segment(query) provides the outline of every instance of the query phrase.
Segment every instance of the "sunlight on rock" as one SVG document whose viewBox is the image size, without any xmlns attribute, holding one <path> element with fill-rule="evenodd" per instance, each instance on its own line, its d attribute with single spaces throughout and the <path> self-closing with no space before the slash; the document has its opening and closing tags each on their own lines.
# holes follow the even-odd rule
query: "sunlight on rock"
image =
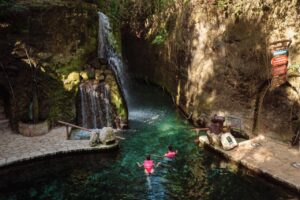
<svg viewBox="0 0 300 200">
<path fill-rule="evenodd" d="M 181 86 L 181 80 L 179 80 L 177 87 L 176 103 L 176 105 L 179 105 L 180 101 Z"/>
<path fill-rule="evenodd" d="M 80 71 L 80 75 L 83 80 L 88 80 L 89 79 L 88 74 L 86 71 L 82 71 L 81 73 Z"/>
<path fill-rule="evenodd" d="M 205 49 L 206 43 L 208 39 L 207 33 L 208 35 L 208 29 L 205 27 L 207 26 L 206 23 L 202 22 L 203 23 L 197 23 L 195 29 L 196 27 L 196 29 L 198 33 L 199 48 L 203 50 Z"/>
<path fill-rule="evenodd" d="M 9 27 L 11 25 L 8 23 L 0 23 L 0 29 L 4 29 Z"/>
<path fill-rule="evenodd" d="M 256 161 L 260 162 L 264 162 L 268 160 L 269 160 L 272 155 L 272 153 L 265 149 L 261 150 L 257 150 L 258 152 L 259 153 L 255 153 L 255 150 L 252 156 Z"/>
<path fill-rule="evenodd" d="M 78 85 L 80 82 L 80 74 L 77 72 L 72 72 L 66 77 L 68 78 L 63 79 L 64 87 L 65 89 L 69 91 L 73 89 L 74 87 L 78 86 Z"/>
<path fill-rule="evenodd" d="M 290 27 L 286 29 L 285 34 L 286 38 L 289 39 L 294 39 L 295 36 L 299 34 L 294 30 L 294 27 Z"/>
<path fill-rule="evenodd" d="M 217 98 L 216 91 L 213 91 L 210 95 L 206 100 L 207 105 L 208 104 L 210 104 L 215 100 L 216 96 Z"/>
</svg>

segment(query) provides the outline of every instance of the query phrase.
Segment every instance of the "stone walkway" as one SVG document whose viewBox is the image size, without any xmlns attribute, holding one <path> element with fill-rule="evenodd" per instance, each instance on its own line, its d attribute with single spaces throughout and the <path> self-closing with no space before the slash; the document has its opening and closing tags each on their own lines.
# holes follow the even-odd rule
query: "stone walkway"
<svg viewBox="0 0 300 200">
<path fill-rule="evenodd" d="M 48 134 L 42 136 L 32 137 L 26 137 L 19 134 L 14 133 L 9 130 L 0 130 L 0 167 L 6 166 L 15 163 L 51 155 L 62 154 L 72 152 L 95 151 L 102 151 L 104 147 L 99 148 L 95 147 L 89 147 L 89 140 L 67 140 L 66 131 L 65 127 L 60 127 L 51 130 Z"/>
<path fill-rule="evenodd" d="M 239 143 L 239 146 L 232 150 L 228 151 L 223 150 L 219 147 L 214 147 L 209 145 L 208 141 L 206 136 L 200 136 L 199 139 L 201 145 L 206 145 L 216 151 L 220 153 L 227 158 L 244 166 L 247 168 L 252 170 L 259 174 L 277 181 L 299 192 L 300 192 L 300 151 L 297 149 L 292 148 L 288 145 L 267 137 L 261 136 Z M 292 167 L 293 163 L 299 163 L 295 165 L 299 168 Z"/>
</svg>

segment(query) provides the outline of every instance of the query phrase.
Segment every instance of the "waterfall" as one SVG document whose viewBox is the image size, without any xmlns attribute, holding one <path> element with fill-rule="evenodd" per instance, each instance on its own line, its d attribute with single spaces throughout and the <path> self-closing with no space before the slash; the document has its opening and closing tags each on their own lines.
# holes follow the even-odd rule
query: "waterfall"
<svg viewBox="0 0 300 200">
<path fill-rule="evenodd" d="M 92 81 L 87 81 L 80 84 L 79 88 L 80 102 L 80 106 L 79 121 L 82 126 L 88 128 L 92 128 L 97 129 L 106 126 L 113 126 L 113 118 L 111 102 L 110 98 L 110 91 L 109 86 L 105 85 L 105 83 L 99 83 Z M 124 67 L 121 56 L 116 52 L 113 46 L 114 40 L 110 25 L 109 20 L 107 16 L 100 12 L 98 13 L 99 19 L 98 42 L 98 57 L 101 62 L 105 62 L 113 71 L 124 98 L 128 97 L 127 93 L 126 86 L 128 82 L 126 78 Z"/>
<path fill-rule="evenodd" d="M 117 81 L 120 87 L 121 87 L 121 91 L 124 96 L 125 100 L 129 98 L 127 90 L 128 86 L 127 87 L 128 82 L 121 56 L 118 55 L 113 46 L 114 40 L 113 34 L 112 34 L 110 25 L 108 17 L 104 14 L 100 12 L 98 12 L 99 20 L 98 42 L 98 58 L 105 61 L 113 71 L 116 76 Z"/>
<path fill-rule="evenodd" d="M 112 116 L 112 109 L 110 105 L 110 93 L 108 88 L 106 88 L 104 83 L 101 84 L 92 82 L 93 81 L 89 81 L 81 84 L 80 83 L 79 90 L 81 110 L 81 115 L 80 117 L 81 125 L 86 128 L 92 128 L 96 129 L 105 126 L 111 126 Z"/>
<path fill-rule="evenodd" d="M 110 49 L 111 48 L 107 48 L 111 45 L 109 45 L 108 36 L 110 32 L 111 28 L 110 27 L 109 20 L 107 16 L 100 12 L 98 12 L 99 20 L 98 38 L 98 58 L 106 60 L 108 53 Z"/>
<path fill-rule="evenodd" d="M 101 90 L 104 91 L 103 94 L 104 104 L 106 116 L 106 123 L 107 121 L 106 126 L 108 127 L 112 127 L 112 123 L 111 125 L 112 120 L 111 109 L 112 111 L 111 105 L 109 99 L 110 96 L 109 91 L 104 84 L 103 86 L 102 84 L 103 89 Z"/>
</svg>

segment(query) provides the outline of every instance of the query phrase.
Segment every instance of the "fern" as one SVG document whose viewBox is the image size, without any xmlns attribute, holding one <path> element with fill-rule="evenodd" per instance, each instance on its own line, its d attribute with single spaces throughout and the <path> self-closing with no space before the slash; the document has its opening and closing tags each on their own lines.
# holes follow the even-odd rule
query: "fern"
<svg viewBox="0 0 300 200">
<path fill-rule="evenodd" d="M 162 28 L 151 43 L 152 44 L 158 45 L 164 43 L 168 35 L 168 34 L 165 28 Z"/>
</svg>

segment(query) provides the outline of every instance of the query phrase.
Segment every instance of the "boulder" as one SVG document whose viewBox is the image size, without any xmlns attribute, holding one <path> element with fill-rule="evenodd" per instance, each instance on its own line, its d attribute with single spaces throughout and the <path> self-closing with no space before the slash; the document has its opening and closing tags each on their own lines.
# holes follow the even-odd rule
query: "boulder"
<svg viewBox="0 0 300 200">
<path fill-rule="evenodd" d="M 114 132 L 113 128 L 109 127 L 103 127 L 100 132 L 99 139 L 100 137 L 100 141 L 102 144 L 106 144 L 115 142 L 116 138 L 116 136 Z"/>
<path fill-rule="evenodd" d="M 199 144 L 201 145 L 208 144 L 210 143 L 208 137 L 206 135 L 202 135 L 198 137 L 196 141 L 195 139 L 196 144 L 200 143 Z"/>
<path fill-rule="evenodd" d="M 96 70 L 95 71 L 95 79 L 99 81 L 103 81 L 105 78 L 104 74 L 103 76 L 103 71 L 98 69 Z"/>
<path fill-rule="evenodd" d="M 82 71 L 81 73 L 80 71 L 80 77 L 84 80 L 88 80 L 89 79 L 88 74 L 86 71 Z"/>
<path fill-rule="evenodd" d="M 99 133 L 95 131 L 91 132 L 91 134 L 89 144 L 92 148 L 93 147 L 99 144 L 100 142 L 99 137 Z"/>
<path fill-rule="evenodd" d="M 77 72 L 72 72 L 67 76 L 68 77 L 63 80 L 65 89 L 68 89 L 66 90 L 71 91 L 74 87 L 79 85 L 80 81 L 80 74 Z"/>
</svg>

